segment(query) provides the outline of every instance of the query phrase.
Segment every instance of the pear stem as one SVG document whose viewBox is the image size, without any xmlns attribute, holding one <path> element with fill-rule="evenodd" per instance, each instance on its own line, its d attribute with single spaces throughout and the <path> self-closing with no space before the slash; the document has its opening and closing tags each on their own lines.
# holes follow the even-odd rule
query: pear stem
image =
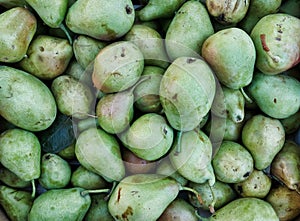
<svg viewBox="0 0 300 221">
<path fill-rule="evenodd" d="M 108 195 L 107 196 L 106 195 L 104 199 L 107 201 L 110 197 L 117 185 L 117 183 L 115 180 L 112 184 L 112 187 Z"/>
<path fill-rule="evenodd" d="M 177 136 L 178 136 L 178 140 L 177 144 L 176 153 L 174 154 L 178 155 L 181 151 L 181 146 L 182 134 L 183 132 L 182 131 L 178 131 Z"/>
<path fill-rule="evenodd" d="M 86 196 L 87 194 L 94 193 L 106 193 L 110 191 L 110 189 L 101 189 L 97 190 L 85 190 L 81 192 L 81 196 Z"/>
<path fill-rule="evenodd" d="M 243 88 L 240 88 L 240 90 L 245 99 L 250 103 L 253 103 L 253 101 L 245 92 Z"/>
<path fill-rule="evenodd" d="M 191 193 L 195 194 L 200 204 L 203 205 L 204 201 L 203 203 L 203 199 L 202 199 L 200 194 L 195 190 L 191 188 L 183 186 L 181 186 L 181 190 L 186 191 L 193 192 Z"/>
<path fill-rule="evenodd" d="M 36 192 L 36 188 L 34 178 L 32 181 L 31 179 L 32 188 L 32 192 L 31 197 L 34 198 L 35 198 Z"/>
<path fill-rule="evenodd" d="M 213 199 L 210 205 L 209 204 L 209 209 L 211 213 L 214 213 L 215 211 L 214 207 L 216 202 L 216 198 L 214 193 L 212 189 L 212 186 L 209 185 L 209 186 L 212 196 Z"/>
<path fill-rule="evenodd" d="M 71 37 L 69 32 L 63 23 L 62 22 L 59 26 L 59 27 L 66 35 L 70 44 L 72 45 L 73 43 L 73 41 Z"/>
</svg>

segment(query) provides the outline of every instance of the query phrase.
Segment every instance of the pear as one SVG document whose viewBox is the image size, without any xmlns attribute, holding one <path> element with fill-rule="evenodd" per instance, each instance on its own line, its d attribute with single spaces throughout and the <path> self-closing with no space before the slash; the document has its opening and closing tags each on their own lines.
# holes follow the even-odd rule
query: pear
<svg viewBox="0 0 300 221">
<path fill-rule="evenodd" d="M 198 221 L 198 217 L 196 216 L 194 207 L 188 203 L 188 202 L 181 198 L 176 198 L 165 210 L 162 215 L 161 215 L 157 221 Z"/>
<path fill-rule="evenodd" d="M 300 126 L 300 111 L 299 111 L 294 114 L 286 118 L 280 120 L 285 130 L 285 133 L 288 134 L 292 134 L 297 131 L 297 130 Z"/>
<path fill-rule="evenodd" d="M 185 1 L 186 0 L 167 0 L 163 2 L 159 0 L 150 0 L 146 3 L 148 4 L 140 10 L 138 11 L 137 16 L 141 21 L 149 21 L 154 20 L 160 18 L 171 18 L 173 17 L 175 13 Z"/>
<path fill-rule="evenodd" d="M 81 165 L 95 173 L 101 176 L 106 180 L 110 182 L 113 181 L 118 181 L 122 179 L 125 175 L 125 167 L 121 157 L 120 149 L 119 144 L 116 138 L 110 134 L 106 133 L 104 130 L 92 127 L 81 132 L 78 137 L 75 146 L 75 153 L 77 158 Z"/>
<path fill-rule="evenodd" d="M 93 221 L 97 220 L 106 221 L 114 221 L 113 217 L 111 215 L 108 210 L 108 202 L 106 198 L 107 196 L 107 194 L 95 194 L 91 195 L 91 204 L 84 218 L 84 221 Z"/>
<path fill-rule="evenodd" d="M 101 40 L 110 41 L 115 40 L 121 37 L 127 33 L 133 25 L 135 17 L 135 11 L 131 0 L 110 0 L 108 5 L 106 0 L 78 0 L 69 7 L 65 20 L 67 27 L 73 32 L 78 34 L 82 34 Z"/>
<path fill-rule="evenodd" d="M 264 116 L 260 114 L 258 114 L 251 117 L 245 124 L 242 131 L 242 141 L 245 146 L 251 154 L 253 156 L 255 169 L 262 170 L 269 166 L 277 153 L 281 150 L 284 144 L 285 140 L 285 132 L 283 127 L 279 120 Z"/>
<path fill-rule="evenodd" d="M 162 175 L 156 174 L 136 174 L 129 176 L 125 177 L 116 187 L 113 191 L 110 198 L 108 202 L 108 208 L 110 213 L 114 218 L 116 220 L 123 220 L 130 221 L 141 220 L 154 221 L 158 219 L 170 203 L 177 197 L 180 190 L 185 190 L 185 188 L 179 185 L 174 179 L 166 177 Z M 198 194 L 196 191 L 195 193 L 197 196 Z"/>
<path fill-rule="evenodd" d="M 290 15 L 295 16 L 299 18 L 300 18 L 300 2 L 297 0 L 291 0 L 289 1 L 283 1 L 283 2 L 280 6 L 279 11 Z"/>
<path fill-rule="evenodd" d="M 84 167 L 81 165 L 80 164 L 72 173 L 70 183 L 75 187 L 79 187 L 90 190 L 103 188 L 107 186 L 107 182 L 99 175 L 88 170 Z"/>
<path fill-rule="evenodd" d="M 219 180 L 226 183 L 237 183 L 247 179 L 250 175 L 254 168 L 254 164 L 253 159 L 249 151 L 245 147 L 240 144 L 236 142 L 230 141 L 226 141 L 224 140 L 221 145 L 214 157 L 212 162 L 216 177 Z"/>
<path fill-rule="evenodd" d="M 200 183 L 206 182 L 208 179 L 211 186 L 215 182 L 214 175 L 210 168 L 212 155 L 212 145 L 209 139 L 205 133 L 200 130 L 191 130 L 193 131 L 182 132 L 182 135 L 178 134 L 174 143 L 171 151 L 169 156 L 172 164 L 177 170 L 180 174 L 188 180 L 195 182 Z"/>
<path fill-rule="evenodd" d="M 28 9 L 21 7 L 14 7 L 0 14 L 0 62 L 4 62 L 11 63 L 17 62 L 23 59 L 26 54 L 28 47 L 34 36 L 36 32 L 37 28 L 37 21 L 35 17 Z"/>
<path fill-rule="evenodd" d="M 4 132 L 0 135 L 0 161 L 6 168 L 10 170 L 14 173 L 20 178 L 25 181 L 31 181 L 40 177 L 40 169 L 41 147 L 39 141 L 37 137 L 34 133 L 21 129 L 15 128 L 16 129 L 11 129 Z"/>
<path fill-rule="evenodd" d="M 273 118 L 282 119 L 286 118 L 294 114 L 299 110 L 300 104 L 300 100 L 299 96 L 300 92 L 300 85 L 299 81 L 295 78 L 283 74 L 273 75 L 267 75 L 260 72 L 256 72 L 251 83 L 247 88 L 249 95 L 255 102 L 261 111 L 266 114 Z"/>
<path fill-rule="evenodd" d="M 204 42 L 202 46 L 202 55 L 204 59 L 208 62 L 214 71 L 219 81 L 224 85 L 230 88 L 235 89 L 239 89 L 248 85 L 252 80 L 255 63 L 256 55 L 255 47 L 250 36 L 246 32 L 238 28 L 234 27 L 232 28 L 228 28 L 219 31 L 208 37 Z"/>
<path fill-rule="evenodd" d="M 239 183 L 235 183 L 234 185 L 234 189 L 243 197 L 251 197 L 262 198 L 266 197 L 269 192 L 271 188 L 271 178 L 266 175 L 263 171 L 261 171 L 254 169 L 250 175 L 247 179 Z"/>
<path fill-rule="evenodd" d="M 105 93 L 112 93 L 122 91 L 127 89 L 134 85 L 139 79 L 142 73 L 144 66 L 144 59 L 143 55 L 141 51 L 134 43 L 127 41 L 118 41 L 108 45 L 99 52 L 95 59 L 93 69 L 92 79 L 95 87 Z"/>
<path fill-rule="evenodd" d="M 153 113 L 146 113 L 135 120 L 129 128 L 121 134 L 120 133 L 120 138 L 125 147 L 126 147 L 131 151 L 137 156 L 141 158 L 149 161 L 153 161 L 158 159 L 164 156 L 168 152 L 172 145 L 173 141 L 173 130 L 168 124 L 165 118 L 159 114 Z"/>
<path fill-rule="evenodd" d="M 0 6 L 2 6 L 8 9 L 15 7 L 19 7 L 18 6 L 22 7 L 26 5 L 26 4 L 25 0 L 0 0 Z"/>
<path fill-rule="evenodd" d="M 66 39 L 54 37 L 46 35 L 38 35 L 30 44 L 27 53 L 27 57 L 23 58 L 19 63 L 20 67 L 27 72 L 28 72 L 41 79 L 46 80 L 50 80 L 64 73 L 73 55 L 72 47 Z"/>
<path fill-rule="evenodd" d="M 137 45 L 143 54 L 145 61 L 145 65 L 152 65 L 160 67 L 165 68 L 169 65 L 169 59 L 167 54 L 165 50 L 164 41 L 159 33 L 155 30 L 147 26 L 139 24 L 134 24 L 136 25 L 133 25 L 129 32 L 124 36 L 124 40 L 129 41 Z"/>
<path fill-rule="evenodd" d="M 212 105 L 216 89 L 216 84 L 213 73 L 208 64 L 201 59 L 190 57 L 179 57 L 168 67 L 161 80 L 159 94 L 164 113 L 165 113 L 168 121 L 173 128 L 180 131 L 187 131 L 192 130 L 198 126 L 203 118 L 209 111 Z"/>
<path fill-rule="evenodd" d="M 249 197 L 250 198 L 239 198 L 232 201 L 227 204 L 215 212 L 212 216 L 207 219 L 202 220 L 215 221 L 222 221 L 226 220 L 237 221 L 250 221 L 248 220 L 257 221 L 280 221 L 276 213 L 271 204 L 261 199 Z"/>
<path fill-rule="evenodd" d="M 9 187 L 16 188 L 22 188 L 29 187 L 31 185 L 30 181 L 25 181 L 21 179 L 14 173 L 8 169 L 2 166 L 0 166 L 0 180 L 1 182 Z"/>
<path fill-rule="evenodd" d="M 62 188 L 68 185 L 71 178 L 71 167 L 68 163 L 67 161 L 66 161 L 56 154 L 51 153 L 47 153 L 42 156 L 41 165 L 41 174 L 38 180 L 41 185 L 45 188 L 47 189 L 51 189 Z"/>
<path fill-rule="evenodd" d="M 68 0 L 57 0 L 54 2 L 50 2 L 46 0 L 26 0 L 26 1 L 35 11 L 43 21 L 45 24 L 52 28 L 59 28 L 62 23 L 65 17 L 68 7 Z"/>
<path fill-rule="evenodd" d="M 34 201 L 31 209 L 28 216 L 28 221 L 54 220 L 74 220 L 81 221 L 84 217 L 90 206 L 91 202 L 90 195 L 84 192 L 85 190 L 81 188 L 69 188 L 67 189 L 55 189 L 49 190 L 43 193 L 37 197 Z"/>
<path fill-rule="evenodd" d="M 300 195 L 295 191 L 291 190 L 285 186 L 277 185 L 279 186 L 274 186 L 270 191 L 266 198 L 266 202 L 270 203 L 276 212 L 278 216 L 281 221 L 296 220 L 298 220 L 293 218 L 296 218 L 299 214 L 300 216 Z"/>
<path fill-rule="evenodd" d="M 274 176 L 286 185 L 286 186 L 292 190 L 296 190 L 300 195 L 300 153 L 299 144 L 298 146 L 295 142 L 288 140 L 284 143 L 283 147 L 278 154 L 277 153 L 271 164 L 271 174 Z"/>
<path fill-rule="evenodd" d="M 72 143 L 72 144 L 63 149 L 57 153 L 59 156 L 66 160 L 74 160 L 75 158 L 75 142 Z"/>
<path fill-rule="evenodd" d="M 3 185 L 0 185 L 0 205 L 2 206 L 6 213 L 8 217 L 11 221 L 26 221 L 34 200 L 29 192 L 22 190 L 20 190 Z"/>
</svg>

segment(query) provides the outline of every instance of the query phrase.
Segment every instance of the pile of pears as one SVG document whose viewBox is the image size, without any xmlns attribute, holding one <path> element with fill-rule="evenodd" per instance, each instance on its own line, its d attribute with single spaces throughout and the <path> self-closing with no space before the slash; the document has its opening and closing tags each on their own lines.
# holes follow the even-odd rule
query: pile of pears
<svg viewBox="0 0 300 221">
<path fill-rule="evenodd" d="M 89 221 L 93 220 L 110 221 L 179 221 L 224 221 L 292 221 L 300 218 L 300 80 L 300 0 L 235 0 L 231 1 L 217 0 L 52 0 L 0 0 L 0 220 L 17 221 Z"/>
</svg>

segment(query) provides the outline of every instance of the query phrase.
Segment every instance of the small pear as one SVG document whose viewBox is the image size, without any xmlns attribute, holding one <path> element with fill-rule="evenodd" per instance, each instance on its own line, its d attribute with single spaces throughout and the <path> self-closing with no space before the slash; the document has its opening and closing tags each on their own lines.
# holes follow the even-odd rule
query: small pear
<svg viewBox="0 0 300 221">
<path fill-rule="evenodd" d="M 0 205 L 2 206 L 6 213 L 10 221 L 23 221 L 27 220 L 28 215 L 32 206 L 34 200 L 29 192 L 23 190 L 19 190 L 14 188 L 8 187 L 4 185 L 0 185 Z"/>
<path fill-rule="evenodd" d="M 91 204 L 91 199 L 89 194 L 84 193 L 84 189 L 80 188 L 70 188 L 66 189 L 55 189 L 49 190 L 43 193 L 36 198 L 33 203 L 32 207 L 28 216 L 28 221 L 54 220 L 75 220 L 82 221 Z"/>
<path fill-rule="evenodd" d="M 285 133 L 288 134 L 292 134 L 297 131 L 297 130 L 300 126 L 300 111 L 299 111 L 294 114 L 286 118 L 280 120 L 285 130 Z"/>
<path fill-rule="evenodd" d="M 21 179 L 14 173 L 8 169 L 2 166 L 0 166 L 0 181 L 9 187 L 16 188 L 23 188 L 28 187 L 32 184 L 31 183 L 30 181 L 25 181 Z"/>
<path fill-rule="evenodd" d="M 274 119 L 260 114 L 258 114 L 251 117 L 245 124 L 242 131 L 242 141 L 245 146 L 251 154 L 253 156 L 255 168 L 259 170 L 263 170 L 269 166 L 277 153 L 281 150 L 284 144 L 285 140 L 285 133 L 284 129 L 282 125 L 278 119 Z"/>
<path fill-rule="evenodd" d="M 39 141 L 37 137 L 34 133 L 21 129 L 14 128 L 16 129 L 11 129 L 4 132 L 0 135 L 0 161 L 3 165 L 14 173 L 20 178 L 25 181 L 31 181 L 40 177 L 40 169 L 41 147 Z"/>
<path fill-rule="evenodd" d="M 93 127 L 81 132 L 78 137 L 75 146 L 75 153 L 77 158 L 81 165 L 95 173 L 101 176 L 106 180 L 110 182 L 113 181 L 118 181 L 122 179 L 125 175 L 125 167 L 121 157 L 120 147 L 118 142 L 116 138 L 110 134 L 106 133 L 104 130 Z"/>
<path fill-rule="evenodd" d="M 17 62 L 23 59 L 26 54 L 29 45 L 33 38 L 37 28 L 37 21 L 35 17 L 28 9 L 21 7 L 14 7 L 0 14 L 0 62 L 4 62 L 11 63 Z"/>
<path fill-rule="evenodd" d="M 41 174 L 38 180 L 41 185 L 45 188 L 47 189 L 51 189 L 62 188 L 68 185 L 71 178 L 71 167 L 68 163 L 67 161 L 66 161 L 56 154 L 51 153 L 47 153 L 42 156 L 41 165 Z"/>
<path fill-rule="evenodd" d="M 75 159 L 75 142 L 72 143 L 72 144 L 63 149 L 57 153 L 59 156 L 66 160 L 71 160 Z"/>
</svg>

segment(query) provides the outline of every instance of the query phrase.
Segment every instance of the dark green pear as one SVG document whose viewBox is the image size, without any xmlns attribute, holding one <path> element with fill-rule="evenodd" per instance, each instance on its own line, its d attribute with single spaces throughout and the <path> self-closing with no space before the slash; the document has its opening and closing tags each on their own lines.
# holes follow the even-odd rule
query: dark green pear
<svg viewBox="0 0 300 221">
<path fill-rule="evenodd" d="M 264 198 L 269 192 L 271 188 L 271 178 L 269 177 L 262 171 L 254 169 L 250 175 L 247 179 L 239 183 L 235 183 L 234 185 L 234 189 L 243 197 L 249 197 Z"/>
<path fill-rule="evenodd" d="M 35 17 L 28 9 L 21 7 L 14 7 L 0 14 L 0 62 L 4 62 L 11 63 L 17 62 L 21 60 L 25 57 L 29 45 L 33 38 L 37 28 L 37 21 Z"/>
<path fill-rule="evenodd" d="M 81 165 L 95 173 L 101 176 L 106 180 L 110 182 L 113 181 L 118 181 L 122 179 L 125 175 L 125 169 L 124 164 L 121 157 L 120 147 L 118 142 L 116 138 L 110 134 L 106 133 L 104 130 L 93 127 L 81 132 L 78 137 L 75 146 L 75 153 L 77 158 Z"/>
<path fill-rule="evenodd" d="M 256 57 L 256 52 L 255 47 L 250 37 L 246 32 L 238 28 L 234 27 L 232 28 L 227 28 L 219 31 L 208 37 L 204 42 L 202 46 L 202 55 L 204 59 L 208 62 L 214 71 L 218 79 L 221 83 L 227 87 L 234 89 L 239 89 L 248 85 L 252 80 Z"/>
<path fill-rule="evenodd" d="M 299 145 L 292 141 L 287 140 L 284 145 L 280 152 L 276 155 L 271 164 L 271 173 L 282 182 L 289 188 L 292 190 L 296 190 L 299 194 L 300 192 L 300 152 Z"/>
<path fill-rule="evenodd" d="M 66 160 L 71 160 L 75 159 L 75 142 L 73 143 L 57 153 L 59 156 Z"/>
<path fill-rule="evenodd" d="M 49 2 L 50 1 L 44 0 L 26 0 L 26 2 L 30 5 L 43 21 L 45 24 L 52 28 L 59 28 L 62 23 L 65 17 L 65 15 L 68 9 L 68 0 L 57 0 Z"/>
<path fill-rule="evenodd" d="M 89 194 L 84 192 L 85 190 L 81 188 L 70 188 L 66 189 L 55 189 L 49 190 L 43 193 L 37 197 L 34 201 L 31 209 L 28 216 L 28 221 L 54 220 L 71 220 L 82 221 L 91 204 L 91 199 Z"/>
<path fill-rule="evenodd" d="M 284 129 L 282 125 L 278 119 L 274 119 L 260 114 L 258 114 L 251 117 L 245 124 L 242 131 L 242 141 L 244 145 L 248 150 L 251 154 L 254 160 L 255 169 L 262 170 L 268 167 L 271 163 L 275 156 L 282 148 L 284 144 L 285 140 L 285 133 Z"/>
<path fill-rule="evenodd" d="M 181 198 L 177 198 L 172 202 L 171 202 L 160 217 L 156 220 L 159 221 L 198 221 L 198 217 L 196 215 L 194 207 L 188 203 L 188 202 Z"/>
<path fill-rule="evenodd" d="M 215 181 L 214 173 L 211 166 L 212 150 L 212 144 L 206 134 L 200 130 L 194 130 L 181 133 L 183 134 L 178 134 L 172 146 L 172 149 L 169 156 L 171 162 L 174 168 L 185 178 L 190 181 L 201 183 L 208 181 L 210 185 L 213 185 Z"/>
<path fill-rule="evenodd" d="M 49 189 L 53 189 L 62 188 L 68 185 L 71 178 L 71 167 L 68 162 L 56 154 L 50 153 L 46 153 L 42 156 L 41 163 L 41 174 L 38 180 L 39 182 L 44 188 Z"/>
<path fill-rule="evenodd" d="M 280 6 L 279 10 L 280 12 L 288 14 L 300 18 L 300 1 L 298 0 L 291 0 L 287 1 L 283 1 L 281 5 Z"/>
<path fill-rule="evenodd" d="M 2 166 L 0 166 L 0 181 L 9 187 L 16 188 L 23 188 L 28 187 L 32 184 L 31 183 L 30 181 L 25 181 L 20 178 L 14 173 L 8 169 Z"/>
<path fill-rule="evenodd" d="M 198 126 L 203 118 L 209 111 L 212 105 L 216 89 L 216 84 L 213 73 L 208 64 L 204 60 L 191 57 L 180 57 L 175 60 L 167 69 L 162 78 L 159 92 L 160 98 L 164 113 L 165 113 L 168 121 L 173 128 L 177 130 L 184 131 L 192 130 Z"/>
<path fill-rule="evenodd" d="M 26 221 L 34 200 L 29 192 L 23 190 L 19 190 L 14 188 L 8 187 L 4 185 L 0 185 L 0 205 L 2 206 L 6 213 L 10 221 Z"/>
<path fill-rule="evenodd" d="M 99 175 L 88 170 L 82 166 L 81 165 L 72 172 L 70 183 L 75 187 L 79 187 L 90 190 L 93 189 L 99 189 L 103 188 L 107 186 L 107 182 Z"/>
<path fill-rule="evenodd" d="M 43 80 L 48 80 L 53 79 L 58 76 L 64 73 L 73 55 L 72 47 L 69 42 L 65 39 L 55 37 L 46 35 L 38 35 L 30 44 L 27 52 L 27 56 L 19 62 L 20 67 L 24 70 Z"/>
<path fill-rule="evenodd" d="M 288 134 L 292 134 L 297 131 L 297 130 L 300 126 L 300 111 L 299 111 L 294 114 L 286 118 L 280 120 L 285 130 L 285 133 Z"/>
<path fill-rule="evenodd" d="M 172 145 L 174 133 L 172 128 L 168 124 L 165 118 L 161 115 L 154 113 L 146 113 L 135 120 L 129 128 L 120 135 L 120 139 L 125 146 L 137 156 L 143 159 L 151 161 L 156 160 L 162 157 L 168 152 Z"/>
<path fill-rule="evenodd" d="M 300 215 L 300 194 L 295 191 L 291 190 L 285 186 L 279 185 L 273 187 L 265 199 L 266 201 L 267 202 L 271 204 L 280 220 L 284 221 L 293 220 L 297 220 L 297 218 L 296 217 Z"/>
<path fill-rule="evenodd" d="M 214 157 L 212 161 L 213 166 L 216 177 L 219 180 L 226 183 L 237 183 L 247 179 L 253 171 L 254 167 L 254 162 L 252 157 L 249 151 L 245 147 L 240 144 L 236 142 L 230 141 L 226 141 L 224 140 L 221 145 Z"/>
<path fill-rule="evenodd" d="M 255 102 L 260 109 L 266 114 L 273 118 L 282 119 L 286 118 L 294 114 L 299 110 L 300 104 L 300 100 L 299 96 L 300 92 L 300 85 L 299 81 L 295 78 L 283 74 L 273 75 L 267 75 L 260 72 L 255 74 L 251 83 L 247 88 L 250 96 Z"/>
<path fill-rule="evenodd" d="M 91 204 L 84 218 L 84 221 L 94 221 L 98 220 L 105 221 L 114 221 L 114 219 L 110 213 L 109 214 L 108 205 L 108 200 L 106 199 L 107 195 L 108 194 L 94 194 L 92 195 L 91 196 Z"/>
<path fill-rule="evenodd" d="M 0 0 L 0 6 L 2 6 L 8 9 L 15 7 L 19 7 L 17 6 L 22 7 L 26 5 L 26 4 L 25 0 Z"/>
<path fill-rule="evenodd" d="M 135 11 L 131 0 L 110 0 L 108 5 L 106 0 L 78 0 L 73 4 L 72 4 L 68 10 L 65 20 L 67 27 L 73 32 L 79 34 L 83 34 L 100 40 L 111 41 L 119 38 L 126 34 L 130 29 L 134 23 L 135 15 Z"/>
<path fill-rule="evenodd" d="M 175 14 L 175 13 L 185 1 L 186 0 L 167 0 L 163 1 L 157 0 L 150 0 L 146 3 L 148 4 L 140 10 L 139 10 L 137 14 L 138 18 L 142 21 L 147 21 L 154 20 L 160 18 L 172 18 Z"/>
<path fill-rule="evenodd" d="M 16 129 L 11 129 L 4 132 L 0 135 L 0 161 L 6 168 L 10 170 L 14 173 L 20 178 L 25 181 L 31 181 L 40 177 L 40 169 L 41 147 L 39 141 L 37 137 L 34 133 L 21 129 L 14 128 Z"/>
</svg>

